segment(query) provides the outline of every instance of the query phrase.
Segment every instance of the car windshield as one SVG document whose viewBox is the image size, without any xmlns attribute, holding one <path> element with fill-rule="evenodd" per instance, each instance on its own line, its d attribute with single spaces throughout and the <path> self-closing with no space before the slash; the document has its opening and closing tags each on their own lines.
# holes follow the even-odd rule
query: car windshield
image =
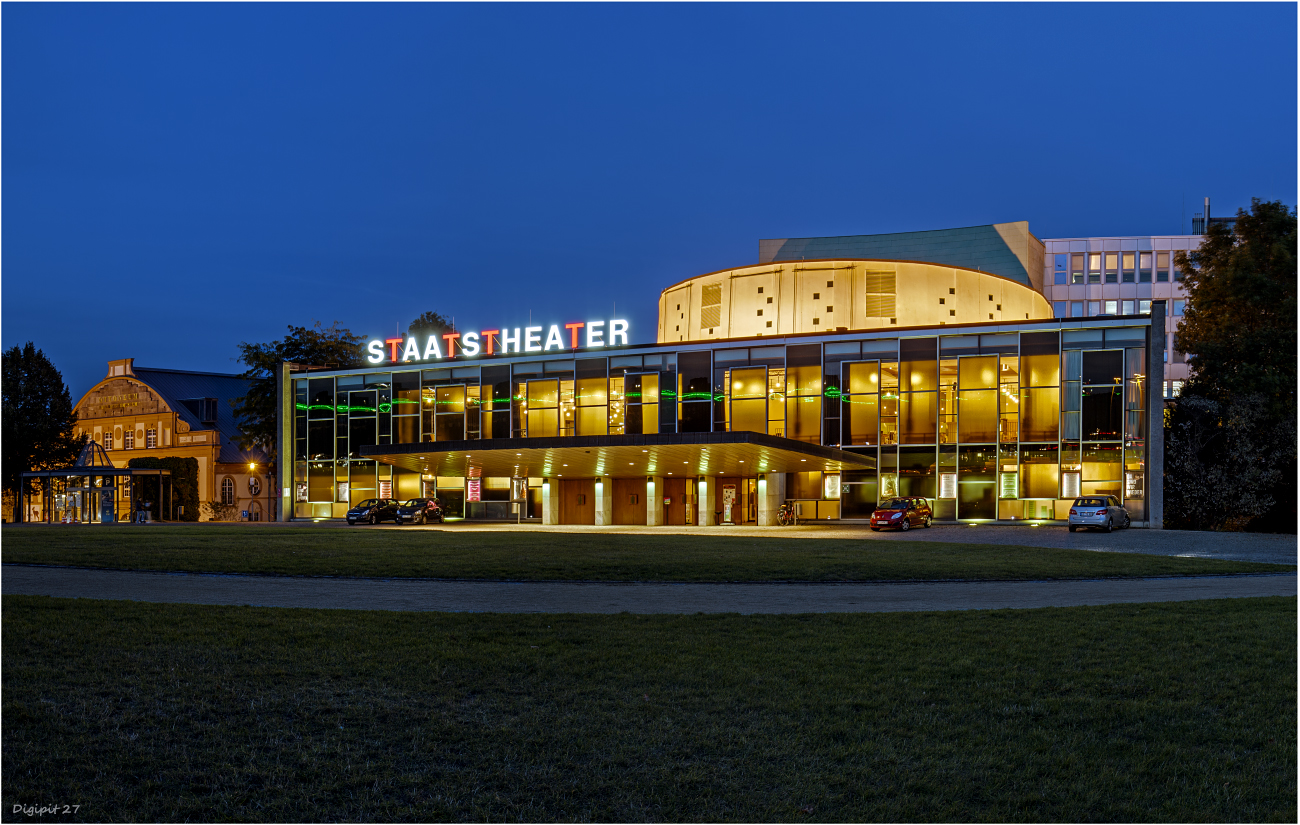
<svg viewBox="0 0 1300 825">
<path fill-rule="evenodd" d="M 895 499 L 888 502 L 882 502 L 879 507 L 879 509 L 886 510 L 905 510 L 909 507 L 908 502 L 899 499 Z"/>
<path fill-rule="evenodd" d="M 412 499 L 407 501 L 404 506 L 408 508 L 417 508 L 423 506 L 425 499 Z"/>
<path fill-rule="evenodd" d="M 1075 506 L 1094 507 L 1103 507 L 1108 505 L 1108 503 L 1105 499 L 1099 498 L 1081 498 L 1076 500 Z"/>
<path fill-rule="evenodd" d="M 364 508 L 374 506 L 378 501 L 373 499 L 369 499 L 363 501 L 356 506 L 359 508 Z"/>
</svg>

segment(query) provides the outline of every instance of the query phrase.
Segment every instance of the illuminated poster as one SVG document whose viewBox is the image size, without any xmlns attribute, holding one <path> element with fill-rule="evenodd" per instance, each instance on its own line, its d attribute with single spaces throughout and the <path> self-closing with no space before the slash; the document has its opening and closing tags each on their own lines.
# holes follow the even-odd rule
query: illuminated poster
<svg viewBox="0 0 1300 825">
<path fill-rule="evenodd" d="M 839 499 L 841 495 L 840 483 L 842 476 L 834 474 L 827 474 L 824 479 L 823 499 Z"/>
<path fill-rule="evenodd" d="M 477 478 L 472 478 L 467 480 L 467 501 L 472 502 L 477 502 L 481 501 L 481 479 Z"/>
<path fill-rule="evenodd" d="M 736 486 L 733 484 L 724 484 L 722 487 L 723 511 L 723 522 L 729 524 L 734 524 L 733 513 L 733 509 L 736 499 Z"/>
<path fill-rule="evenodd" d="M 379 498 L 386 499 L 391 499 L 392 495 L 392 481 L 379 481 Z"/>
<path fill-rule="evenodd" d="M 941 473 L 939 477 L 939 498 L 946 499 L 955 499 L 957 496 L 957 477 L 956 473 Z"/>
<path fill-rule="evenodd" d="M 1003 472 L 1001 475 L 1001 484 L 1000 497 L 1004 499 L 1014 499 L 1018 497 L 1018 472 Z"/>
<path fill-rule="evenodd" d="M 1080 496 L 1080 473 L 1076 472 L 1066 472 L 1062 474 L 1062 498 L 1074 498 Z"/>
</svg>

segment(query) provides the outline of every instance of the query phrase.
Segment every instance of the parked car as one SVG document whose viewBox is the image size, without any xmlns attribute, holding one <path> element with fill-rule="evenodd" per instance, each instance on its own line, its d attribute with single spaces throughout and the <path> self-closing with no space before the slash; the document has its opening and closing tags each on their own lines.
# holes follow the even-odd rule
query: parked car
<svg viewBox="0 0 1300 825">
<path fill-rule="evenodd" d="M 933 512 L 930 504 L 927 499 L 920 497 L 899 497 L 880 503 L 871 516 L 870 525 L 874 532 L 886 527 L 895 528 L 906 531 L 915 526 L 928 528 L 932 526 Z"/>
<path fill-rule="evenodd" d="M 1091 496 L 1076 498 L 1069 511 L 1068 526 L 1069 532 L 1075 532 L 1079 527 L 1101 529 L 1108 533 L 1117 527 L 1126 528 L 1131 525 L 1130 515 L 1115 496 Z"/>
<path fill-rule="evenodd" d="M 425 524 L 429 522 L 435 522 L 440 524 L 444 522 L 444 513 L 439 502 L 436 498 L 416 498 L 408 501 L 397 508 L 395 516 L 395 523 L 399 524 L 406 523 Z"/>
<path fill-rule="evenodd" d="M 354 525 L 359 521 L 364 521 L 373 524 L 387 520 L 395 520 L 399 502 L 389 499 L 366 499 L 346 512 L 346 517 L 348 525 Z"/>
</svg>

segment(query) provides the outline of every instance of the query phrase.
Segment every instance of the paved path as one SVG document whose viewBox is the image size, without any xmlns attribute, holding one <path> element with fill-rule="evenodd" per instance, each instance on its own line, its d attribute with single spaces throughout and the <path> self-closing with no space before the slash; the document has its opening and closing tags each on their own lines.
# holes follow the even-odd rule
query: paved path
<svg viewBox="0 0 1300 825">
<path fill-rule="evenodd" d="M 795 583 L 748 584 L 504 582 L 286 577 L 134 572 L 4 564 L 0 590 L 5 595 L 37 595 L 194 604 L 419 611 L 529 613 L 763 613 L 880 612 L 1050 607 L 1268 596 L 1296 596 L 1297 574 L 1066 581 L 801 584 Z"/>
</svg>

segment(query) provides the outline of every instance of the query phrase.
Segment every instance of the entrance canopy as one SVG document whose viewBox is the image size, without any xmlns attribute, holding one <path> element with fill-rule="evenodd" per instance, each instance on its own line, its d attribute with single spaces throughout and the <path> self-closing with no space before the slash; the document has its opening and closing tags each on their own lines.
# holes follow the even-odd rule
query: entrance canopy
<svg viewBox="0 0 1300 825">
<path fill-rule="evenodd" d="M 874 459 L 841 450 L 759 433 L 739 432 L 588 436 L 451 441 L 362 447 L 360 456 L 429 475 L 460 477 L 563 477 L 728 476 L 817 471 L 837 473 L 846 470 L 875 469 Z"/>
</svg>

